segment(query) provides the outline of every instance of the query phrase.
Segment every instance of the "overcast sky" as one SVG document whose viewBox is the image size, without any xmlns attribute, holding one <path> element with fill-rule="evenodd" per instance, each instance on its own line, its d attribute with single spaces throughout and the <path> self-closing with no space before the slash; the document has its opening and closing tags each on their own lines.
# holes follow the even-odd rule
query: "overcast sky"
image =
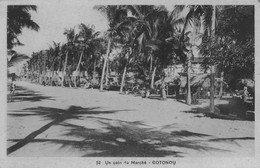
<svg viewBox="0 0 260 168">
<path fill-rule="evenodd" d="M 48 47 L 54 43 L 52 41 L 66 43 L 66 36 L 62 34 L 66 28 L 77 27 L 78 24 L 83 23 L 87 25 L 90 24 L 95 26 L 95 30 L 103 32 L 107 30 L 108 26 L 107 20 L 106 20 L 105 16 L 98 11 L 92 8 L 94 7 L 93 2 L 88 4 L 89 0 L 84 3 L 72 3 L 72 1 L 62 1 L 62 3 L 59 1 L 54 1 L 51 3 L 44 2 L 36 4 L 38 8 L 36 12 L 31 11 L 32 19 L 40 26 L 40 30 L 38 32 L 30 30 L 26 28 L 23 29 L 22 34 L 18 37 L 21 42 L 26 45 L 22 46 L 18 46 L 14 48 L 17 52 L 25 54 L 31 57 L 32 52 L 36 52 L 45 49 L 50 48 Z M 168 10 L 173 7 L 173 5 L 167 5 Z"/>
<path fill-rule="evenodd" d="M 76 27 L 81 23 L 94 25 L 96 31 L 104 32 L 107 28 L 107 22 L 105 17 L 98 11 L 92 8 L 94 6 L 87 5 L 83 5 L 79 3 L 74 3 L 76 4 L 70 3 L 58 3 L 56 4 L 52 3 L 46 4 L 38 5 L 37 13 L 35 12 L 31 12 L 32 18 L 40 27 L 40 29 L 38 32 L 30 30 L 26 28 L 23 29 L 22 34 L 18 37 L 23 44 L 26 45 L 13 48 L 18 52 L 26 54 L 30 56 L 33 51 L 39 51 L 43 49 L 47 49 L 52 43 L 52 41 L 59 42 L 66 42 L 66 37 L 63 33 L 65 28 Z"/>
</svg>

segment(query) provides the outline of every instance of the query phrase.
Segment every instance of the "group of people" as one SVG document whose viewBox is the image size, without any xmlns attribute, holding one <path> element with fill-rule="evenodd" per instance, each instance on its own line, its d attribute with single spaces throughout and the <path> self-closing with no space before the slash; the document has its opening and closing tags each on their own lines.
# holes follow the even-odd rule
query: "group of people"
<svg viewBox="0 0 260 168">
<path fill-rule="evenodd" d="M 155 88 L 150 88 L 148 84 L 145 86 L 141 86 L 140 84 L 136 84 L 131 90 L 127 89 L 126 90 L 126 94 L 127 94 L 131 93 L 136 94 L 140 93 L 143 98 L 146 98 L 150 96 L 150 94 L 156 93 L 154 94 L 159 94 L 166 99 L 165 97 L 167 93 L 167 86 L 168 84 L 163 80 L 160 86 L 158 86 Z M 180 99 L 180 93 L 181 81 L 179 78 L 174 81 L 174 91 L 176 95 L 176 98 L 177 100 Z M 165 93 L 163 93 L 164 91 Z M 164 95 L 162 94 L 166 94 Z"/>
<path fill-rule="evenodd" d="M 245 85 L 243 89 L 243 90 L 240 91 L 236 90 L 235 93 L 235 97 L 239 97 L 240 98 L 245 102 L 247 101 L 250 96 L 248 89 Z"/>
</svg>

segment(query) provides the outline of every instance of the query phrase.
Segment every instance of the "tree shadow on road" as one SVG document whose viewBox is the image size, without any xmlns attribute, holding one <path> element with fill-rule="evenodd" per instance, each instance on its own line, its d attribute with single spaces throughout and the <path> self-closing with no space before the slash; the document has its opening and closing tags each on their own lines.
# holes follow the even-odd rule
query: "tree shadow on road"
<svg viewBox="0 0 260 168">
<path fill-rule="evenodd" d="M 203 107 L 197 107 L 190 109 L 192 110 L 186 111 L 181 111 L 185 113 L 198 114 L 193 117 L 203 118 L 201 117 L 206 117 L 214 119 L 232 120 L 248 120 L 245 116 L 245 112 L 243 115 L 240 111 L 237 115 L 228 115 L 230 114 L 226 111 L 239 111 L 235 109 L 232 110 L 229 106 L 228 104 L 220 104 L 216 106 L 218 110 L 214 113 L 210 113 L 210 111 L 209 106 Z"/>
<path fill-rule="evenodd" d="M 45 96 L 42 94 L 40 94 L 40 93 L 29 89 L 21 86 L 17 86 L 16 89 L 15 93 L 12 97 L 11 99 L 9 93 L 7 97 L 9 103 L 13 102 L 17 102 L 26 101 L 35 102 L 45 100 L 55 100 L 54 98 L 49 96 Z M 9 100 L 10 99 L 12 100 Z"/>
<path fill-rule="evenodd" d="M 101 114 L 106 114 L 118 112 L 116 110 L 110 111 L 98 111 L 99 107 L 89 108 L 84 108 L 77 106 L 70 106 L 67 110 L 56 108 L 46 107 L 28 108 L 21 111 L 17 111 L 17 113 L 8 114 L 9 116 L 18 117 L 24 117 L 32 115 L 35 115 L 40 116 L 47 120 L 51 120 L 51 122 L 45 125 L 39 129 L 33 132 L 27 136 L 23 139 L 19 140 L 19 142 L 12 146 L 7 149 L 7 154 L 9 154 L 15 151 L 29 143 L 37 136 L 45 131 L 51 127 L 51 126 L 56 125 L 68 119 L 81 119 L 81 117 L 85 115 L 96 114 L 94 115 Z M 121 110 L 119 111 L 123 111 L 125 110 Z"/>
<path fill-rule="evenodd" d="M 112 111 L 100 111 L 99 107 L 89 108 L 84 108 L 76 106 L 72 106 L 66 110 L 55 108 L 42 107 L 25 109 L 24 112 L 30 111 L 33 115 L 39 115 L 48 120 L 52 120 L 52 121 L 29 135 L 23 139 L 9 139 L 9 141 L 18 142 L 7 150 L 9 154 L 19 149 L 29 143 L 37 143 L 46 142 L 50 144 L 54 144 L 61 145 L 60 150 L 70 148 L 79 150 L 84 153 L 83 156 L 88 157 L 162 157 L 167 156 L 180 157 L 184 157 L 185 153 L 184 150 L 191 150 L 203 152 L 210 151 L 229 152 L 229 151 L 209 146 L 204 142 L 205 138 L 212 137 L 209 135 L 192 132 L 185 130 L 179 130 L 168 132 L 162 130 L 145 124 L 141 121 L 134 121 L 132 122 L 115 119 L 107 118 L 103 116 L 99 116 L 99 114 L 111 114 L 117 112 L 122 112 L 128 110 Z M 61 139 L 36 138 L 36 136 L 44 132 L 53 125 L 57 125 L 65 127 L 66 133 L 64 133 Z M 95 128 L 91 128 L 73 123 L 68 122 L 68 119 L 85 120 L 94 120 L 100 123 L 103 126 Z M 16 115 L 22 116 L 22 114 L 10 114 L 14 116 Z M 72 139 L 81 139 L 79 140 L 70 140 Z"/>
</svg>

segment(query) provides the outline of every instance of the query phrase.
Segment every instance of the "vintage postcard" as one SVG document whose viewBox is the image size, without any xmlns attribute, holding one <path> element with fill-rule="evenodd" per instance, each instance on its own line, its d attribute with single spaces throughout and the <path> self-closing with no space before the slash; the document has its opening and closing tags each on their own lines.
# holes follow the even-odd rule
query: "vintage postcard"
<svg viewBox="0 0 260 168">
<path fill-rule="evenodd" d="M 1 91 L 1 137 L 1 149 L 0 168 L 37 167 L 95 167 L 99 168 L 120 167 L 220 167 L 253 168 L 260 167 L 259 148 L 259 90 L 257 86 L 259 75 L 259 18 L 260 2 L 256 0 L 242 1 L 172 1 L 168 0 L 158 1 L 138 0 L 130 1 L 93 1 L 89 0 L 19 1 L 0 1 L 1 29 Z"/>
</svg>

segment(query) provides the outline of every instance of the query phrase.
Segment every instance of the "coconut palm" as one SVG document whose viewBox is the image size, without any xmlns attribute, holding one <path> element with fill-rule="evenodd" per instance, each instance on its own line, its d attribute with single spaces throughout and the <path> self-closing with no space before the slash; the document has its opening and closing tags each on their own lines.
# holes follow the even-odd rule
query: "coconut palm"
<svg viewBox="0 0 260 168">
<path fill-rule="evenodd" d="M 196 36 L 200 30 L 202 25 L 209 33 L 214 31 L 211 29 L 209 29 L 213 26 L 210 24 L 215 23 L 213 22 L 211 17 L 213 16 L 212 11 L 212 6 L 202 5 L 191 5 L 186 7 L 187 10 L 188 7 L 188 11 L 185 17 L 183 24 L 182 29 L 179 40 L 180 43 L 178 47 L 177 46 L 177 51 L 180 51 L 181 54 L 184 59 L 187 63 L 186 65 L 187 69 L 187 93 L 186 102 L 187 104 L 191 104 L 191 98 L 190 79 L 190 69 L 191 65 L 190 58 L 191 58 L 193 54 L 193 50 L 195 49 L 195 42 Z M 177 6 L 177 7 L 179 11 L 183 11 L 185 8 L 184 6 Z M 184 39 L 186 38 L 187 40 L 187 36 L 189 36 L 188 41 Z"/>
<path fill-rule="evenodd" d="M 90 64 L 89 68 L 90 74 L 92 71 L 92 80 L 93 78 L 95 82 L 96 80 L 96 73 L 97 75 L 100 68 L 101 61 L 101 57 L 104 53 L 105 55 L 106 49 L 105 51 L 106 47 L 106 42 L 104 38 L 102 36 L 101 38 L 97 38 L 97 39 L 93 41 L 93 45 L 94 44 L 91 50 L 91 53 L 89 63 Z M 91 64 L 93 68 L 92 70 L 91 68 Z"/>
<path fill-rule="evenodd" d="M 135 48 L 138 52 L 137 56 L 141 56 L 149 62 L 150 62 L 149 74 L 151 74 L 153 67 L 153 63 L 156 58 L 154 58 L 154 51 L 158 50 L 158 45 L 160 42 L 158 38 L 158 28 L 159 22 L 164 18 L 160 18 L 166 11 L 165 9 L 161 7 L 142 5 L 136 6 L 138 5 L 133 5 L 131 6 L 127 6 L 127 9 L 131 11 L 131 15 L 127 17 L 132 19 L 132 21 L 133 29 L 131 35 L 134 39 L 133 44 Z M 153 74 L 153 78 L 156 70 L 156 66 L 154 66 Z M 152 81 L 151 87 L 153 87 L 153 83 Z"/>
<path fill-rule="evenodd" d="M 157 18 L 154 22 L 154 25 L 152 29 L 152 41 L 154 41 L 158 48 L 158 50 L 152 51 L 154 57 L 150 57 L 155 59 L 154 60 L 154 69 L 152 74 L 151 87 L 153 87 L 155 72 L 156 72 L 156 68 L 165 69 L 167 66 L 172 64 L 172 63 L 177 61 L 178 50 L 177 50 L 180 43 L 178 38 L 180 33 L 177 30 L 178 26 L 183 22 L 183 20 L 179 18 L 179 8 L 174 8 L 174 10 L 170 12 L 161 7 L 159 10 L 160 11 L 157 16 Z M 167 96 L 163 94 L 163 98 L 164 100 Z M 165 93 L 165 89 L 161 92 Z"/>
<path fill-rule="evenodd" d="M 103 5 L 101 6 L 95 6 L 94 8 L 104 14 L 107 19 L 109 27 L 108 31 L 107 32 L 108 41 L 107 46 L 107 50 L 105 55 L 104 62 L 103 66 L 101 79 L 100 84 L 100 91 L 103 91 L 103 83 L 105 72 L 106 67 L 108 58 L 111 48 L 111 44 L 113 40 L 113 37 L 118 36 L 116 35 L 120 34 L 120 24 L 122 20 L 125 20 L 125 18 L 127 15 L 127 14 L 126 10 L 122 10 L 123 6 L 119 6 L 113 5 L 103 6 Z"/>
<path fill-rule="evenodd" d="M 141 48 L 139 49 L 148 55 L 145 56 L 149 62 L 150 60 L 150 74 L 153 68 L 151 87 L 153 87 L 153 83 L 156 70 L 158 68 L 164 69 L 167 65 L 171 64 L 172 60 L 176 60 L 178 58 L 175 56 L 179 56 L 181 60 L 186 60 L 186 55 L 184 52 L 189 50 L 186 49 L 187 45 L 187 39 L 188 32 L 180 31 L 181 28 L 188 24 L 187 19 L 180 17 L 180 12 L 183 11 L 185 6 L 178 6 L 174 8 L 174 10 L 169 13 L 165 8 L 161 6 L 157 7 L 151 6 L 132 6 L 132 10 L 134 14 L 134 18 L 136 19 L 137 31 L 138 46 Z M 167 94 L 163 95 L 165 100 Z M 164 78 L 164 75 L 161 76 Z"/>
<path fill-rule="evenodd" d="M 80 48 L 81 52 L 79 60 L 77 64 L 77 66 L 75 71 L 78 75 L 79 73 L 80 66 L 83 62 L 82 61 L 84 55 L 88 55 L 89 59 L 94 53 L 94 49 L 96 49 L 95 45 L 99 39 L 97 38 L 100 33 L 101 32 L 95 32 L 94 27 L 92 26 L 86 26 L 85 24 L 81 23 L 79 26 L 80 31 L 77 39 L 77 43 L 79 48 Z M 75 78 L 74 81 L 75 85 L 74 85 L 76 88 L 76 76 L 73 77 Z"/>
<path fill-rule="evenodd" d="M 32 54 L 32 58 L 30 60 L 29 68 L 31 69 L 31 73 L 30 75 L 31 81 L 35 81 L 33 82 L 39 81 L 39 75 L 40 59 L 40 54 L 39 52 L 35 52 Z"/>
<path fill-rule="evenodd" d="M 48 63 L 47 64 L 48 67 L 47 68 L 49 72 L 49 74 L 47 74 L 51 79 L 51 84 L 53 84 L 55 79 L 56 78 L 58 74 L 55 74 L 55 71 L 59 71 L 60 70 L 62 66 L 62 62 L 61 57 L 62 59 L 61 44 L 59 43 L 57 43 L 53 41 L 53 44 L 48 47 L 50 48 L 46 51 Z M 42 59 L 42 51 L 40 51 L 39 54 L 41 55 L 40 59 Z"/>
<path fill-rule="evenodd" d="M 132 61 L 133 60 L 132 55 L 132 46 L 128 44 L 127 43 L 124 47 L 123 51 L 124 57 L 124 68 L 122 77 L 121 81 L 120 92 L 121 93 L 123 92 L 123 88 L 125 84 L 125 79 L 127 68 Z"/>
<path fill-rule="evenodd" d="M 79 38 L 80 46 L 82 49 L 81 55 L 77 66 L 76 71 L 78 71 L 80 66 L 81 61 L 83 56 L 84 51 L 86 50 L 90 51 L 94 49 L 95 47 L 96 41 L 98 40 L 97 37 L 99 36 L 100 32 L 95 32 L 93 25 L 92 27 L 84 25 L 86 24 L 81 23 L 79 26 L 80 30 L 79 34 Z"/>
<path fill-rule="evenodd" d="M 9 56 L 10 54 L 10 59 L 7 64 L 8 69 L 9 68 L 16 65 L 21 62 L 25 60 L 30 58 L 30 57 L 24 54 L 21 54 L 14 51 L 11 52 L 10 50 L 8 53 Z"/>
<path fill-rule="evenodd" d="M 62 34 L 66 35 L 67 39 L 67 43 L 65 44 L 66 46 L 66 51 L 64 64 L 62 76 L 62 87 L 64 84 L 64 77 L 67 69 L 68 59 L 69 51 L 70 53 L 73 48 L 74 44 L 74 43 L 77 37 L 77 34 L 76 36 L 74 28 L 68 28 L 70 29 L 65 29 L 64 33 Z"/>
<path fill-rule="evenodd" d="M 8 49 L 12 49 L 14 45 L 19 45 L 23 44 L 19 41 L 18 36 L 22 33 L 22 29 L 25 27 L 26 27 L 32 30 L 38 31 L 39 29 L 39 25 L 32 20 L 31 17 L 30 11 L 37 11 L 37 7 L 33 5 L 8 5 L 7 8 L 7 47 Z"/>
<path fill-rule="evenodd" d="M 38 24 L 34 22 L 31 18 L 30 10 L 31 11 L 37 11 L 37 7 L 33 5 L 8 5 L 7 8 L 7 42 L 8 56 L 11 57 L 8 62 L 8 67 L 13 66 L 28 58 L 27 56 L 23 54 L 19 54 L 12 50 L 15 45 L 24 45 L 19 41 L 18 36 L 23 33 L 22 32 L 22 28 L 26 27 L 32 30 L 38 31 L 40 29 L 39 28 Z"/>
<path fill-rule="evenodd" d="M 154 6 L 150 6 L 134 5 L 132 6 L 128 6 L 128 9 L 130 9 L 132 13 L 132 16 L 128 17 L 133 19 L 133 25 L 134 27 L 132 31 L 132 35 L 135 39 L 135 41 L 136 45 L 139 50 L 140 53 L 146 51 L 144 50 L 148 50 L 148 61 L 150 61 L 150 72 L 152 71 L 153 57 L 153 52 L 151 52 L 158 49 L 158 48 L 155 43 L 159 43 L 158 38 L 157 40 L 158 32 L 158 25 L 160 21 L 159 15 L 163 15 L 165 11 L 166 10 L 161 8 L 157 8 Z"/>
<path fill-rule="evenodd" d="M 148 17 L 145 16 L 147 11 L 148 16 L 151 18 L 152 10 L 155 7 L 151 6 L 126 6 L 122 9 L 126 10 L 127 14 L 127 18 L 121 21 L 121 22 L 118 27 L 119 29 L 120 27 L 120 32 L 119 37 L 120 35 L 123 41 L 123 49 L 124 57 L 125 61 L 123 74 L 121 83 L 120 92 L 122 92 L 125 81 L 125 76 L 127 69 L 127 68 L 132 62 L 135 58 L 134 57 L 133 50 L 135 50 L 139 52 L 134 55 L 136 56 L 143 55 L 145 54 L 141 54 L 145 52 L 145 47 L 156 48 L 151 44 L 151 40 L 150 39 L 149 44 L 145 37 L 150 33 L 148 29 L 149 29 L 151 25 L 148 25 Z"/>
</svg>

